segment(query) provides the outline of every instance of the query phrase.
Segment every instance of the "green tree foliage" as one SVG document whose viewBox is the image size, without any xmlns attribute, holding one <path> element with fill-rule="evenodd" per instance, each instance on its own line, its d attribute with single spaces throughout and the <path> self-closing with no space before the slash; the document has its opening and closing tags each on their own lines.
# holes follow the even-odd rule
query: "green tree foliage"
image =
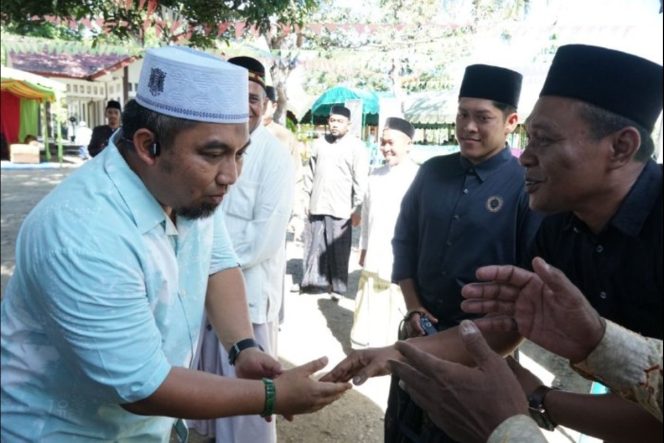
<svg viewBox="0 0 664 443">
<path fill-rule="evenodd" d="M 274 24 L 297 25 L 302 23 L 304 13 L 317 5 L 317 0 L 128 0 L 55 0 L 51 1 L 33 0 L 2 0 L 0 10 L 0 20 L 3 25 L 11 26 L 12 30 L 33 33 L 46 24 L 76 28 L 81 24 L 98 40 L 113 38 L 119 41 L 135 41 L 144 47 L 151 34 L 156 37 L 157 42 L 177 42 L 199 47 L 213 47 L 217 39 L 227 40 L 252 28 L 266 34 Z"/>
<path fill-rule="evenodd" d="M 474 38 L 478 33 L 488 30 L 500 29 L 505 39 L 510 39 L 510 26 L 524 19 L 528 12 L 529 0 L 365 0 L 362 8 L 341 8 L 334 2 L 324 2 L 318 12 L 309 19 L 311 23 L 323 23 L 322 27 L 309 26 L 303 48 L 317 51 L 320 57 L 308 63 L 307 91 L 314 95 L 337 84 L 383 91 L 393 91 L 395 95 L 426 90 L 446 90 L 454 87 L 449 67 L 453 63 L 469 55 Z M 331 29 L 326 23 L 353 24 L 358 26 L 341 26 Z"/>
</svg>

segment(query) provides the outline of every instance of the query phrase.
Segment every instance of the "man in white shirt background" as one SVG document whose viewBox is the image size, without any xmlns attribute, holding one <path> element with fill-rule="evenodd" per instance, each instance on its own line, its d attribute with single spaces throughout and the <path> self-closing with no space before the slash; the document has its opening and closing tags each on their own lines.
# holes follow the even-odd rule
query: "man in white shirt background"
<svg viewBox="0 0 664 443">
<path fill-rule="evenodd" d="M 224 200 L 220 209 L 223 215 L 216 220 L 226 224 L 246 282 L 247 301 L 255 339 L 249 346 L 258 346 L 276 358 L 277 354 L 276 342 L 279 316 L 283 295 L 283 280 L 286 264 L 285 242 L 287 225 L 292 209 L 294 189 L 294 168 L 289 151 L 261 124 L 267 103 L 265 88 L 265 69 L 259 61 L 250 57 L 231 57 L 228 62 L 246 68 L 249 72 L 249 125 L 251 143 L 245 155 L 240 176 Z M 216 442 L 276 442 L 276 422 L 268 422 L 260 416 L 253 415 L 193 422 L 192 426 L 201 434 L 216 437 Z M 228 354 L 220 344 L 213 330 L 206 328 L 199 363 L 200 369 L 229 376 L 234 376 L 234 369 Z"/>
<path fill-rule="evenodd" d="M 418 167 L 409 157 L 415 128 L 406 120 L 396 117 L 391 117 L 386 120 L 380 143 L 380 149 L 385 163 L 371 172 L 362 207 L 361 228 L 361 247 L 360 264 L 363 268 L 355 301 L 354 323 L 350 334 L 352 348 L 377 347 L 390 345 L 397 340 L 398 325 L 406 312 L 403 296 L 399 287 L 391 282 L 391 277 L 393 258 L 391 243 L 403 196 L 417 173 Z"/>
</svg>

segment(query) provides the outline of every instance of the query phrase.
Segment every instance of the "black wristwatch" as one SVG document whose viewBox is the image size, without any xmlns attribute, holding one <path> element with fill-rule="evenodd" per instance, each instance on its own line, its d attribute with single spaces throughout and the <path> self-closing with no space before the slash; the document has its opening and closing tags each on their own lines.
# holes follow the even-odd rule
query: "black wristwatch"
<svg viewBox="0 0 664 443">
<path fill-rule="evenodd" d="M 539 386 L 527 397 L 529 406 L 529 411 L 530 415 L 541 428 L 552 431 L 556 428 L 557 424 L 550 417 L 544 405 L 544 401 L 547 394 L 552 390 L 557 390 L 559 389 L 545 386 Z"/>
<path fill-rule="evenodd" d="M 228 355 L 228 361 L 230 365 L 234 365 L 237 358 L 242 351 L 248 348 L 254 347 L 258 347 L 262 351 L 264 351 L 261 345 L 256 342 L 253 338 L 248 338 L 239 341 L 234 344 L 230 349 Z"/>
</svg>

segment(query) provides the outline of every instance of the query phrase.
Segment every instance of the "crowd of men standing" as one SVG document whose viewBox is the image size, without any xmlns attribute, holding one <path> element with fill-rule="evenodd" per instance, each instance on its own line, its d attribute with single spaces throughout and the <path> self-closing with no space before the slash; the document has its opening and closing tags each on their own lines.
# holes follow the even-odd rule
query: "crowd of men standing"
<svg viewBox="0 0 664 443">
<path fill-rule="evenodd" d="M 662 109 L 662 66 L 632 55 L 595 46 L 567 45 L 557 51 L 537 104 L 525 123 L 530 140 L 518 161 L 505 140 L 517 126 L 522 74 L 502 67 L 480 64 L 467 66 L 460 88 L 455 129 L 461 152 L 431 159 L 418 168 L 408 157 L 415 128 L 399 115 L 386 119 L 380 142 L 385 165 L 370 171 L 366 147 L 351 133 L 351 111 L 341 103 L 331 108 L 327 134 L 316 141 L 304 166 L 293 138 L 271 120 L 274 90 L 267 85 L 265 65 L 245 55 L 225 60 L 203 52 L 176 46 L 147 50 L 137 91 L 92 160 L 40 202 L 26 219 L 17 240 L 16 269 L 2 302 L 2 435 L 11 441 L 79 439 L 167 441 L 172 429 L 184 442 L 190 427 L 218 442 L 276 442 L 275 412 L 286 417 L 315 411 L 338 399 L 351 385 L 373 376 L 393 374 L 384 428 L 386 442 L 538 441 L 544 438 L 537 428 L 552 429 L 560 424 L 609 441 L 657 441 L 662 439 L 662 167 L 653 161 L 652 128 Z M 361 275 L 351 339 L 355 350 L 319 381 L 311 375 L 326 365 L 325 358 L 285 371 L 277 359 L 277 330 L 283 311 L 286 233 L 300 176 L 306 201 L 302 293 L 322 292 L 337 300 L 347 294 L 352 227 L 361 225 Z M 564 357 L 584 376 L 604 381 L 613 391 L 604 397 L 567 393 L 547 387 L 509 356 L 525 337 Z"/>
</svg>

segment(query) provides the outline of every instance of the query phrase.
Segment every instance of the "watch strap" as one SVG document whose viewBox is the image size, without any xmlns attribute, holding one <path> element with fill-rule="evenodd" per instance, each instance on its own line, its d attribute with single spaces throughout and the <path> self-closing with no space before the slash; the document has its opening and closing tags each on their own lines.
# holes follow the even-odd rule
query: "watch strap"
<svg viewBox="0 0 664 443">
<path fill-rule="evenodd" d="M 542 385 L 538 387 L 529 395 L 527 397 L 530 415 L 537 423 L 542 428 L 548 430 L 554 430 L 557 425 L 551 418 L 544 404 L 545 398 L 548 393 L 553 390 L 559 390 L 558 388 L 550 387 Z"/>
<path fill-rule="evenodd" d="M 229 351 L 228 356 L 228 361 L 230 365 L 234 365 L 237 358 L 242 351 L 248 348 L 256 347 L 263 351 L 262 346 L 256 342 L 253 338 L 248 338 L 239 341 L 232 345 Z"/>
</svg>

